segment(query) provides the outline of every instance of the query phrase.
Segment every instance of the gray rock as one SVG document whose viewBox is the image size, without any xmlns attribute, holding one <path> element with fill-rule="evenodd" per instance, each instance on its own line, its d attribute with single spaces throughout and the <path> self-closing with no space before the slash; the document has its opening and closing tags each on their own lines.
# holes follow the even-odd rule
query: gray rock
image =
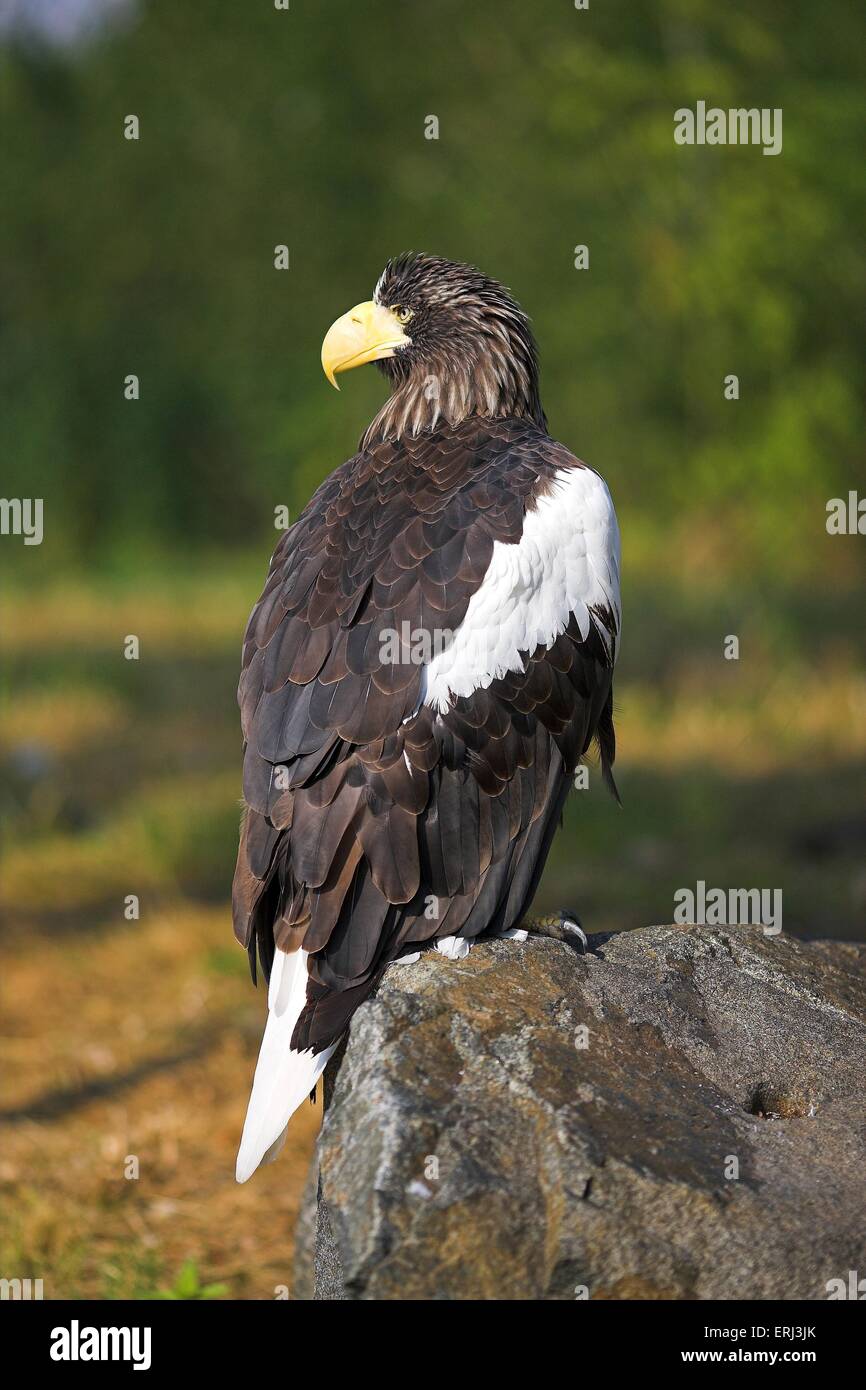
<svg viewBox="0 0 866 1390">
<path fill-rule="evenodd" d="M 315 1255 L 318 1218 L 318 1163 L 314 1159 L 307 1176 L 295 1230 L 295 1243 L 291 1297 L 294 1301 L 308 1301 L 313 1299 L 315 1284 Z"/>
<path fill-rule="evenodd" d="M 764 936 L 759 929 L 662 926 L 590 939 L 590 954 L 581 958 L 564 944 L 535 938 L 479 944 L 463 962 L 428 953 L 416 965 L 391 967 L 377 995 L 359 1010 L 331 1083 L 321 1139 L 316 1296 L 334 1299 L 827 1298 L 826 1283 L 866 1266 L 866 946 Z"/>
</svg>

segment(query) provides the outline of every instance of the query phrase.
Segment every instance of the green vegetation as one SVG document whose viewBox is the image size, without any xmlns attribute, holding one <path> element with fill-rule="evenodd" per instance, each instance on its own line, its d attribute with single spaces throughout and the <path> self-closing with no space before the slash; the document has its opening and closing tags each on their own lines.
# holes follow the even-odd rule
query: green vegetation
<svg viewBox="0 0 866 1390">
<path fill-rule="evenodd" d="M 202 1286 L 196 1263 L 190 1260 L 185 1262 L 171 1288 L 158 1290 L 155 1295 L 156 1299 L 171 1300 L 211 1300 L 223 1298 L 229 1291 L 225 1284 L 217 1283 Z"/>
<path fill-rule="evenodd" d="M 247 5 L 146 0 L 136 24 L 77 55 L 4 54 L 0 90 L 4 187 L 14 190 L 0 227 L 4 487 L 46 499 L 48 536 L 40 564 L 99 561 L 137 572 L 162 549 L 266 547 L 275 505 L 302 506 L 323 476 L 349 452 L 382 393 L 375 372 L 361 373 L 335 398 L 318 368 L 320 338 L 337 313 L 368 294 L 388 254 L 413 247 L 474 261 L 513 286 L 534 320 L 543 351 L 543 394 L 554 431 L 611 478 L 621 510 L 665 522 L 700 505 L 748 518 L 752 565 L 799 564 L 828 499 L 862 477 L 862 325 L 854 309 L 866 290 L 862 244 L 866 191 L 858 176 L 866 114 L 864 15 L 845 0 L 714 4 L 709 0 L 654 0 L 577 12 L 570 3 L 405 4 Z M 784 110 L 784 153 L 767 159 L 758 147 L 675 147 L 672 112 L 697 101 Z M 725 401 L 721 382 L 730 371 L 740 375 L 740 402 Z M 140 375 L 141 400 L 124 400 L 125 374 Z M 274 270 L 273 247 L 289 245 L 291 270 Z M 574 270 L 574 245 L 590 247 L 590 270 Z M 123 139 L 123 118 L 139 115 L 140 140 Z M 440 118 L 439 140 L 423 138 L 427 113 Z"/>
</svg>

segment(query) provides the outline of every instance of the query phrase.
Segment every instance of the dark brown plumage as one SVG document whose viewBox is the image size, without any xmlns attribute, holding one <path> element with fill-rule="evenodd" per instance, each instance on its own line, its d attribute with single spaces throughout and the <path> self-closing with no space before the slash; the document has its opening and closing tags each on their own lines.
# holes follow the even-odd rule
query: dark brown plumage
<svg viewBox="0 0 866 1390">
<path fill-rule="evenodd" d="M 292 1048 L 319 1051 L 336 1040 L 387 964 L 411 945 L 447 936 L 477 937 L 516 926 L 531 901 L 579 759 L 597 737 L 606 777 L 613 762 L 612 679 L 619 620 L 612 607 L 598 607 L 585 633 L 572 613 L 552 643 L 523 653 L 522 669 L 509 670 L 440 711 L 424 702 L 424 667 L 409 651 L 413 633 L 451 641 L 489 570 L 496 543 L 518 545 L 527 517 L 559 478 L 584 466 L 548 436 L 538 393 L 535 347 L 525 318 L 505 290 L 469 268 L 417 256 L 392 263 L 379 285 L 383 304 L 414 306 L 412 345 L 381 363 L 395 390 L 365 435 L 359 452 L 327 479 L 275 549 L 266 586 L 246 629 L 239 697 L 245 746 L 243 785 L 246 810 L 234 886 L 234 931 L 269 976 L 275 949 L 309 951 L 307 1001 L 293 1030 Z M 405 639 L 397 661 L 387 645 L 394 631 Z"/>
</svg>

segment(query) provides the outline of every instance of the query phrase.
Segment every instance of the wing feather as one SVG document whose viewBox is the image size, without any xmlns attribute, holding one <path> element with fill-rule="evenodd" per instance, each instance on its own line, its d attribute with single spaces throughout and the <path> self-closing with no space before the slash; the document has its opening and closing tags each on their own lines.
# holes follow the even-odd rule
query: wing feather
<svg viewBox="0 0 866 1390">
<path fill-rule="evenodd" d="M 618 629 L 618 553 L 604 554 L 611 522 L 596 474 L 567 486 L 570 471 L 585 468 L 531 422 L 471 419 L 424 436 L 370 445 L 328 479 L 275 551 L 265 590 L 248 623 L 239 696 L 245 740 L 244 791 L 247 804 L 234 887 L 235 932 L 277 983 L 253 1090 L 239 1171 L 248 1171 L 273 1143 L 358 1005 L 405 944 L 450 935 L 475 936 L 519 922 L 536 886 L 579 757 L 597 735 L 606 777 L 614 754 L 610 683 Z M 495 656 L 508 623 L 525 642 L 501 661 Z M 529 522 L 560 491 L 572 508 L 564 531 L 560 505 Z M 574 574 L 552 554 L 557 536 L 572 546 Z M 467 623 L 483 639 L 475 667 L 468 667 Z M 429 639 L 421 662 L 411 646 L 419 633 Z M 464 686 L 448 692 L 449 673 L 463 671 Z M 484 641 L 493 649 L 494 665 L 484 672 Z"/>
</svg>

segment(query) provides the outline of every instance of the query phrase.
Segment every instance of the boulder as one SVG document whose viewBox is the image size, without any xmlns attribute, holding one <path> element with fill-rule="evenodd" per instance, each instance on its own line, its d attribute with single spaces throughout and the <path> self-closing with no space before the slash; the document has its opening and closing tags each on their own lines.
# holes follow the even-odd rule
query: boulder
<svg viewBox="0 0 866 1390">
<path fill-rule="evenodd" d="M 566 944 L 536 937 L 479 943 L 462 962 L 428 951 L 417 964 L 390 967 L 377 993 L 355 1014 L 348 1041 L 328 1069 L 325 1120 L 318 1146 L 317 1210 L 305 1227 L 315 1246 L 315 1296 L 324 1299 L 826 1299 L 829 1282 L 866 1269 L 866 946 L 839 942 L 803 942 L 750 927 L 657 927 L 591 938 L 585 957 Z"/>
</svg>

